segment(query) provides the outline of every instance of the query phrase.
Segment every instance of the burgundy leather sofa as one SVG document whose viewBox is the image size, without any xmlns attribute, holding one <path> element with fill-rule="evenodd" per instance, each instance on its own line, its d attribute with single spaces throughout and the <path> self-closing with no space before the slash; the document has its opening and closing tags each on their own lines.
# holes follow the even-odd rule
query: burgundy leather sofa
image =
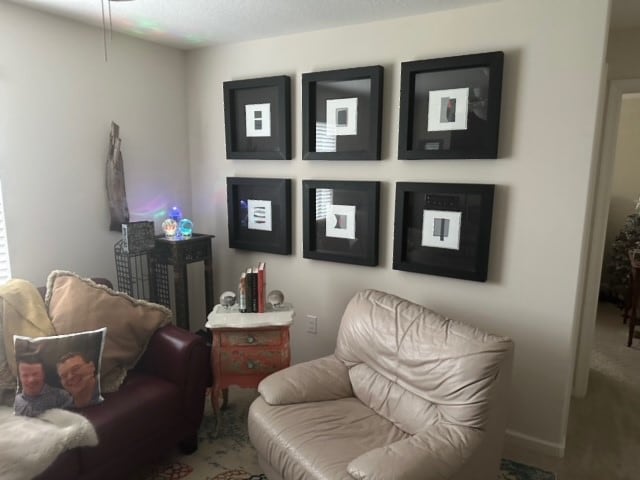
<svg viewBox="0 0 640 480">
<path fill-rule="evenodd" d="M 131 474 L 145 465 L 160 460 L 177 446 L 185 453 L 193 453 L 197 448 L 197 433 L 203 416 L 206 387 L 210 383 L 209 348 L 201 337 L 172 325 L 167 325 L 154 333 L 143 356 L 134 369 L 129 372 L 123 384 L 117 392 L 103 394 L 105 402 L 79 411 L 95 426 L 99 441 L 98 446 L 77 448 L 63 452 L 45 472 L 37 476 L 36 480 L 73 480 L 126 479 Z M 98 282 L 110 285 L 108 281 L 93 279 Z"/>
</svg>

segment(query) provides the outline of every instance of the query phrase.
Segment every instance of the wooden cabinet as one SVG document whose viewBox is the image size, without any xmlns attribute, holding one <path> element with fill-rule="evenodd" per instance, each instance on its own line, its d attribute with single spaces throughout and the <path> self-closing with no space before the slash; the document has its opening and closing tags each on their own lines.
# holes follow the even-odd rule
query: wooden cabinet
<svg viewBox="0 0 640 480">
<path fill-rule="evenodd" d="M 278 311 L 269 311 L 265 313 L 242 313 L 216 305 L 209 317 L 206 327 L 211 329 L 213 336 L 211 360 L 213 376 L 213 387 L 211 391 L 211 400 L 214 411 L 217 415 L 220 407 L 220 395 L 223 394 L 222 407 L 226 406 L 229 386 L 237 386 L 247 388 L 256 388 L 261 380 L 270 374 L 290 366 L 290 350 L 289 327 L 293 318 L 293 309 L 288 307 Z"/>
</svg>

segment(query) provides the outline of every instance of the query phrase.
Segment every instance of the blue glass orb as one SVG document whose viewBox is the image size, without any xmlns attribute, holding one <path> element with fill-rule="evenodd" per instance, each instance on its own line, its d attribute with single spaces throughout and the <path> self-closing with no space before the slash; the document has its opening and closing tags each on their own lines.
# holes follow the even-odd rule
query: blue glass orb
<svg viewBox="0 0 640 480">
<path fill-rule="evenodd" d="M 193 230 L 193 223 L 190 219 L 185 218 L 180 221 L 179 226 L 180 235 L 183 237 L 188 238 L 192 236 Z"/>
<path fill-rule="evenodd" d="M 182 213 L 180 209 L 176 206 L 173 206 L 170 211 L 169 214 L 169 218 L 173 219 L 174 221 L 179 222 L 182 218 Z"/>
</svg>

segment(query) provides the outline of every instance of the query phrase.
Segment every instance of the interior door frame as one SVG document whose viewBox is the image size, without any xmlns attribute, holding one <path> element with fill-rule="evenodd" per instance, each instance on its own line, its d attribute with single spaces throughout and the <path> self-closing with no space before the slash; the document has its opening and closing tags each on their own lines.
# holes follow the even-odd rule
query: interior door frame
<svg viewBox="0 0 640 480">
<path fill-rule="evenodd" d="M 604 122 L 602 126 L 602 140 L 599 158 L 595 170 L 593 202 L 590 215 L 590 237 L 582 304 L 580 316 L 581 320 L 578 342 L 573 387 L 573 396 L 583 397 L 587 394 L 590 362 L 597 312 L 599 292 L 610 200 L 612 180 L 614 169 L 617 136 L 623 94 L 640 92 L 640 78 L 621 80 L 611 80 L 609 84 Z"/>
</svg>

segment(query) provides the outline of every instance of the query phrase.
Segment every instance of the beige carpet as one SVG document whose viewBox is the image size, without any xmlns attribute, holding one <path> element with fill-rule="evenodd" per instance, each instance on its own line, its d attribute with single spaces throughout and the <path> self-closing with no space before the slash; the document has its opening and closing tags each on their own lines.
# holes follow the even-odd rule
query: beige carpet
<svg viewBox="0 0 640 480">
<path fill-rule="evenodd" d="M 631 348 L 626 346 L 627 342 L 628 326 L 622 324 L 620 312 L 613 304 L 601 303 L 599 310 L 591 362 L 588 393 L 585 398 L 572 400 L 564 466 L 559 469 L 559 479 L 598 480 L 602 479 L 635 480 L 640 479 L 640 339 L 635 339 Z"/>
<path fill-rule="evenodd" d="M 517 460 L 556 472 L 558 480 L 640 480 L 640 339 L 635 339 L 632 348 L 626 347 L 628 326 L 623 324 L 619 309 L 609 303 L 601 303 L 599 307 L 591 363 L 588 392 L 584 399 L 574 398 L 571 403 L 565 457 L 560 459 L 525 451 L 506 448 L 504 453 Z"/>
</svg>

